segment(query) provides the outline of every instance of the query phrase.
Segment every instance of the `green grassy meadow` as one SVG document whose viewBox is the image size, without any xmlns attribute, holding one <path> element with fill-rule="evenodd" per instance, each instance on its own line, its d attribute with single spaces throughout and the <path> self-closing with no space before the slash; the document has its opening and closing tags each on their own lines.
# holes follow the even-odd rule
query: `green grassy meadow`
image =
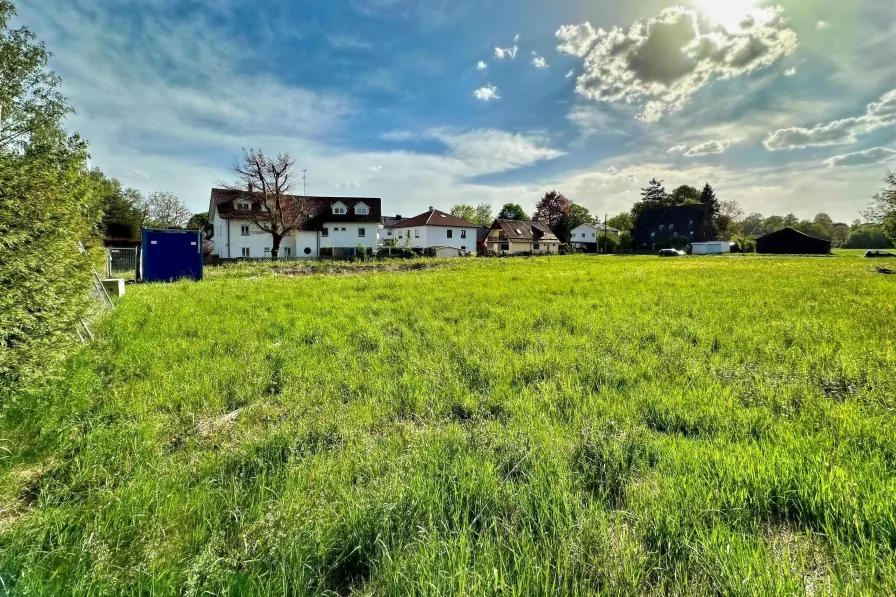
<svg viewBox="0 0 896 597">
<path fill-rule="evenodd" d="M 567 257 L 426 262 L 414 271 L 368 271 L 362 266 L 297 268 L 251 265 L 214 268 L 202 283 L 133 286 L 96 331 L 98 340 L 69 359 L 57 382 L 30 395 L 11 396 L 0 408 L 0 593 L 14 595 L 893 595 L 896 586 L 896 276 L 879 275 L 855 252 L 830 258 L 696 257 Z"/>
</svg>

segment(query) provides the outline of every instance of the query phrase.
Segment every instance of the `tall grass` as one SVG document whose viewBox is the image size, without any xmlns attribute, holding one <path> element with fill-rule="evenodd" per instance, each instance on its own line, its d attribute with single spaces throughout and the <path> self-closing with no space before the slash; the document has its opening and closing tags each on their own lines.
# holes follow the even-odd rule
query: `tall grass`
<svg viewBox="0 0 896 597">
<path fill-rule="evenodd" d="M 457 261 L 424 271 L 295 276 L 274 266 L 213 271 L 206 282 L 133 287 L 100 331 L 100 341 L 69 360 L 64 383 L 12 400 L 0 412 L 0 582 L 9 595 L 228 594 L 357 595 L 884 595 L 896 592 L 896 314 L 893 279 L 873 273 L 862 259 L 727 257 L 666 260 L 640 256 Z"/>
</svg>

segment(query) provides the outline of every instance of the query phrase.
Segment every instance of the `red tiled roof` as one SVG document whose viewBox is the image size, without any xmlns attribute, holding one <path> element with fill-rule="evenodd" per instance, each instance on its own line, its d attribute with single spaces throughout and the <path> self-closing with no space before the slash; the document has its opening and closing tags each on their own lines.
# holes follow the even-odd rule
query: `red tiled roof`
<svg viewBox="0 0 896 597">
<path fill-rule="evenodd" d="M 441 211 L 433 209 L 417 216 L 400 221 L 388 227 L 391 228 L 404 228 L 418 226 L 434 226 L 458 228 L 479 228 L 478 225 L 461 219 Z"/>
</svg>

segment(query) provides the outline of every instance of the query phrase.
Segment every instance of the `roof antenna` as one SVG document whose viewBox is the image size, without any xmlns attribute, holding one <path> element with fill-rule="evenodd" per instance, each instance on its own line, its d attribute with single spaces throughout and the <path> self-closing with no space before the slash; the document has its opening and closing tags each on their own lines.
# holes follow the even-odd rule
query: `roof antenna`
<svg viewBox="0 0 896 597">
<path fill-rule="evenodd" d="M 303 197 L 307 199 L 307 191 L 306 176 L 308 169 L 303 169 L 305 170 L 301 170 L 302 174 L 303 188 Z"/>
</svg>

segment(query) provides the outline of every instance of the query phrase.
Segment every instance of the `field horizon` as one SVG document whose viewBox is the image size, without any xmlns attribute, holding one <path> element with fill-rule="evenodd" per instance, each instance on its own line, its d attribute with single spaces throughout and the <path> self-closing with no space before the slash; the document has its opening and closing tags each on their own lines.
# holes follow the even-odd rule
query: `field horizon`
<svg viewBox="0 0 896 597">
<path fill-rule="evenodd" d="M 425 260 L 379 272 L 377 264 L 244 264 L 209 268 L 205 282 L 129 286 L 117 309 L 98 322 L 96 342 L 77 350 L 47 386 L 9 397 L 0 407 L 0 591 L 10 595 L 263 595 L 883 595 L 896 593 L 896 310 L 893 276 L 880 275 L 854 251 L 828 258 L 737 256 L 679 258 L 579 256 L 514 259 Z"/>
</svg>

